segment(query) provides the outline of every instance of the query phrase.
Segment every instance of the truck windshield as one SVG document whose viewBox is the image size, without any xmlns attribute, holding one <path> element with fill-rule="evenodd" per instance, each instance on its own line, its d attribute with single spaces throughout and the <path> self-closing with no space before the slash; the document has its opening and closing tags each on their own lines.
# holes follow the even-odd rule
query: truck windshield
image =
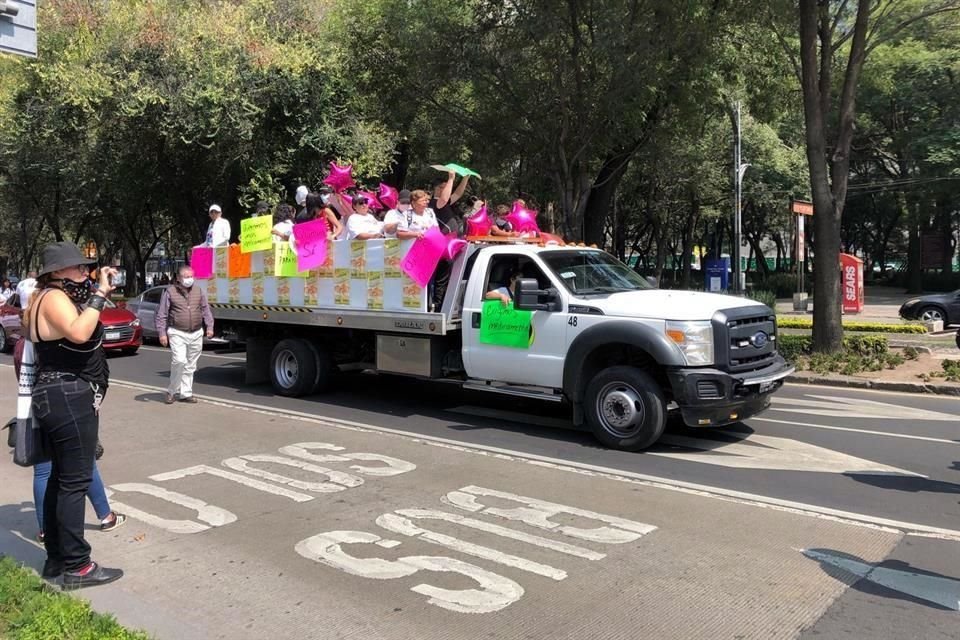
<svg viewBox="0 0 960 640">
<path fill-rule="evenodd" d="M 601 294 L 654 289 L 645 279 L 630 268 L 605 252 L 593 250 L 546 251 L 540 256 L 550 269 L 556 274 L 571 293 L 579 295 Z"/>
</svg>

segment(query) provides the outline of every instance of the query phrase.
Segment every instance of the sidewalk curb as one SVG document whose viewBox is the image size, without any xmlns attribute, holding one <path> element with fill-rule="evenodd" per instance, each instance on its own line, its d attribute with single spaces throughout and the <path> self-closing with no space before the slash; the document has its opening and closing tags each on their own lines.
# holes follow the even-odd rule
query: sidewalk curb
<svg viewBox="0 0 960 640">
<path fill-rule="evenodd" d="M 805 375 L 790 375 L 785 379 L 789 382 L 803 384 L 876 390 L 951 396 L 960 397 L 960 385 L 956 386 L 952 385 L 918 382 L 876 381 L 859 379 L 843 376 Z"/>
</svg>

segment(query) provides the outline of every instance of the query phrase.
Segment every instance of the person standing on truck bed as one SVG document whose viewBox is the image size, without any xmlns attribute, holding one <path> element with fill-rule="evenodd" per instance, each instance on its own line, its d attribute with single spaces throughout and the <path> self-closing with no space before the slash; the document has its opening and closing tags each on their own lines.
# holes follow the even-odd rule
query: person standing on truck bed
<svg viewBox="0 0 960 640">
<path fill-rule="evenodd" d="M 440 179 L 435 182 L 433 196 L 429 202 L 429 206 L 435 213 L 441 230 L 446 234 L 454 234 L 459 237 L 463 235 L 463 222 L 453 206 L 463 195 L 468 185 L 469 177 L 464 176 L 454 191 L 453 184 L 456 173 L 450 170 L 446 179 Z M 448 261 L 441 260 L 435 271 L 432 287 L 432 293 L 431 297 L 433 309 L 439 309 L 442 304 L 450 278 L 452 264 Z"/>
<path fill-rule="evenodd" d="M 178 281 L 164 290 L 156 316 L 156 327 L 161 345 L 170 347 L 172 354 L 170 380 L 165 400 L 166 405 L 173 404 L 178 394 L 182 402 L 197 403 L 192 393 L 193 377 L 202 351 L 205 325 L 207 338 L 213 338 L 214 320 L 205 293 L 199 288 L 194 286 L 194 272 L 190 266 L 182 266 L 179 271 Z"/>
<path fill-rule="evenodd" d="M 271 231 L 274 243 L 280 243 L 288 241 L 293 230 L 294 224 L 293 220 L 294 216 L 294 212 L 293 207 L 285 203 L 282 203 L 277 206 L 276 222 Z"/>
<path fill-rule="evenodd" d="M 209 209 L 209 216 L 211 220 L 206 235 L 205 246 L 210 247 L 219 247 L 228 245 L 231 233 L 231 227 L 229 221 L 222 217 L 222 209 L 218 204 L 212 204 Z"/>
<path fill-rule="evenodd" d="M 297 223 L 307 222 L 319 219 L 325 220 L 328 228 L 328 237 L 331 239 L 336 239 L 341 236 L 344 227 L 334 209 L 328 205 L 328 198 L 326 194 L 314 193 L 309 193 L 306 199 L 306 206 L 304 215 L 297 218 Z"/>
<path fill-rule="evenodd" d="M 384 231 L 387 236 L 395 236 L 400 239 L 415 239 L 422 238 L 425 231 L 431 228 L 439 226 L 434 211 L 427 206 L 429 199 L 429 193 L 419 190 L 412 192 L 403 189 L 398 196 L 398 208 L 387 212 L 384 219 Z"/>
<path fill-rule="evenodd" d="M 376 218 L 370 211 L 370 204 L 365 196 L 361 195 L 355 195 L 352 202 L 353 212 L 348 218 L 347 224 L 349 240 L 366 240 L 380 238 L 384 238 L 383 227 L 383 223 Z"/>
</svg>

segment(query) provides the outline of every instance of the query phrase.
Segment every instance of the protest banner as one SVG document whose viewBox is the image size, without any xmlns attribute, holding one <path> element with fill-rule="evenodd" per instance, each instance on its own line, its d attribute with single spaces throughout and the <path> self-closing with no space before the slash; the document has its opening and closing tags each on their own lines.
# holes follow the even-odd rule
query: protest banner
<svg viewBox="0 0 960 640">
<path fill-rule="evenodd" d="M 209 279 L 213 277 L 214 261 L 214 249 L 210 247 L 197 246 L 192 249 L 190 261 L 190 265 L 193 270 L 196 279 Z"/>
<path fill-rule="evenodd" d="M 531 344 L 531 326 L 532 312 L 515 309 L 512 304 L 506 306 L 499 300 L 484 301 L 482 308 L 479 341 L 484 344 L 523 349 L 528 349 Z"/>
<path fill-rule="evenodd" d="M 252 265 L 252 255 L 248 253 L 245 255 L 239 245 L 230 245 L 228 252 L 228 277 L 233 278 L 246 278 L 251 275 Z"/>
<path fill-rule="evenodd" d="M 241 220 L 241 231 L 240 236 L 241 252 L 246 253 L 270 250 L 273 243 L 272 234 L 273 221 L 271 216 L 258 216 L 260 217 L 249 218 Z"/>
<path fill-rule="evenodd" d="M 293 229 L 293 236 L 297 259 L 297 267 L 299 271 L 303 272 L 318 268 L 324 265 L 327 258 L 329 229 L 326 220 L 319 219 L 303 223 L 296 224 Z"/>
<path fill-rule="evenodd" d="M 431 279 L 441 258 L 446 253 L 447 239 L 435 226 L 425 232 L 423 238 L 416 240 L 401 262 L 401 268 L 412 280 L 422 287 L 426 287 Z"/>
</svg>

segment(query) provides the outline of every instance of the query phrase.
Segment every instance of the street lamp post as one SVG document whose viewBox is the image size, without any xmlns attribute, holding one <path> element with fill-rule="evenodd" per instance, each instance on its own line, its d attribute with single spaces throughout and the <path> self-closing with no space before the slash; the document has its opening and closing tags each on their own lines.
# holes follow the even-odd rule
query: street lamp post
<svg viewBox="0 0 960 640">
<path fill-rule="evenodd" d="M 733 288 L 735 292 L 742 293 L 745 288 L 745 279 L 741 262 L 742 232 L 742 183 L 745 172 L 750 165 L 742 162 L 741 145 L 742 136 L 741 121 L 741 102 L 737 101 L 734 105 L 734 161 L 733 165 L 734 171 L 734 223 L 733 236 L 734 283 Z M 762 255 L 757 257 L 762 260 Z"/>
</svg>

